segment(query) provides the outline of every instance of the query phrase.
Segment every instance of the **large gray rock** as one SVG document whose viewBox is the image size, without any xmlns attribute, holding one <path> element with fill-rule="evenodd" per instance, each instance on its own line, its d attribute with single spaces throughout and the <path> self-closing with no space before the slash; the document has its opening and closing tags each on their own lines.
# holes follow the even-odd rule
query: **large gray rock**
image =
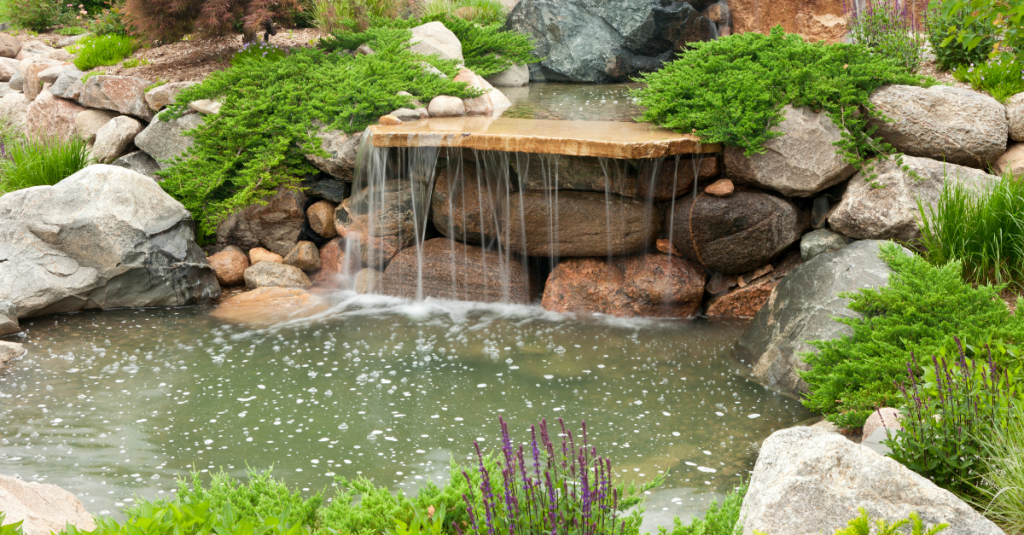
<svg viewBox="0 0 1024 535">
<path fill-rule="evenodd" d="M 362 139 L 362 132 L 350 136 L 340 131 L 321 128 L 316 137 L 320 139 L 322 149 L 327 153 L 327 158 L 319 155 L 308 153 L 305 156 L 316 168 L 336 178 L 346 181 L 352 182 L 358 149 Z"/>
<path fill-rule="evenodd" d="M 61 74 L 50 88 L 51 93 L 59 97 L 72 100 L 78 100 L 85 85 L 80 81 L 84 76 L 83 72 L 73 68 L 63 70 Z"/>
<path fill-rule="evenodd" d="M 805 107 L 795 108 L 788 104 L 783 109 L 784 121 L 769 130 L 783 133 L 783 137 L 772 139 L 764 144 L 765 152 L 748 158 L 744 154 L 744 149 L 731 146 L 726 147 L 724 154 L 726 175 L 738 183 L 776 191 L 791 197 L 809 197 L 850 177 L 856 169 L 844 160 L 834 144 L 842 139 L 841 131 L 824 112 L 817 112 Z"/>
<path fill-rule="evenodd" d="M 814 350 L 809 341 L 832 339 L 852 334 L 851 328 L 832 318 L 858 318 L 862 315 L 847 308 L 847 299 L 839 297 L 839 293 L 884 286 L 892 269 L 879 257 L 879 241 L 858 241 L 836 252 L 821 254 L 796 268 L 775 287 L 766 303 L 757 313 L 736 344 L 738 358 L 753 366 L 753 376 L 770 387 L 795 392 L 807 392 L 807 385 L 795 372 L 810 369 L 800 355 Z"/>
<path fill-rule="evenodd" d="M 140 78 L 125 76 L 99 75 L 90 77 L 85 83 L 78 100 L 84 106 L 91 108 L 107 109 L 134 116 L 147 121 L 152 121 L 154 117 L 154 111 L 150 108 L 145 99 L 145 91 L 153 82 Z"/>
<path fill-rule="evenodd" d="M 187 150 L 191 148 L 194 141 L 192 137 L 182 134 L 199 126 L 203 121 L 201 114 L 189 114 L 173 120 L 165 121 L 160 116 L 168 112 L 161 112 L 145 129 L 135 137 L 135 144 L 157 161 L 161 169 L 165 169 L 173 163 L 173 159 L 182 156 Z"/>
<path fill-rule="evenodd" d="M 187 210 L 163 191 L 152 179 L 119 167 L 96 165 L 84 169 L 53 186 L 32 187 L 0 196 L 0 299 L 15 303 L 19 317 L 101 308 L 188 305 L 215 299 L 220 292 L 216 279 L 194 237 L 194 224 Z"/>
<path fill-rule="evenodd" d="M 122 167 L 154 178 L 156 172 L 160 170 L 159 164 L 153 158 L 143 151 L 135 151 L 118 158 L 111 163 L 111 165 Z"/>
<path fill-rule="evenodd" d="M 511 12 L 506 23 L 506 29 L 519 31 L 534 38 L 537 46 L 534 54 L 547 59 L 539 64 L 539 72 L 547 81 L 592 82 L 625 81 L 639 72 L 657 70 L 687 43 L 710 39 L 711 21 L 700 13 L 715 0 L 670 1 L 656 2 L 648 0 L 521 0 Z"/>
<path fill-rule="evenodd" d="M 422 55 L 435 55 L 447 60 L 456 60 L 460 63 L 464 61 L 462 45 L 457 36 L 442 23 L 438 21 L 434 21 L 410 29 L 412 34 L 409 50 Z"/>
<path fill-rule="evenodd" d="M 94 145 L 92 149 L 92 156 L 97 163 L 108 163 L 118 158 L 133 141 L 137 134 L 142 131 L 143 127 L 139 121 L 129 116 L 120 116 L 108 122 L 97 131 Z"/>
<path fill-rule="evenodd" d="M 20 92 L 7 94 L 0 98 L 0 117 L 4 118 L 13 126 L 20 128 L 24 126 L 26 113 L 31 102 Z"/>
<path fill-rule="evenodd" d="M 0 337 L 15 333 L 20 331 L 20 327 L 17 312 L 17 308 L 12 302 L 5 300 L 0 300 Z"/>
<path fill-rule="evenodd" d="M 76 133 L 76 117 L 86 109 L 72 101 L 55 97 L 49 91 L 44 89 L 38 95 L 28 106 L 25 113 L 25 133 L 31 136 L 36 136 L 42 134 L 49 136 L 54 136 L 67 140 Z"/>
<path fill-rule="evenodd" d="M 916 512 L 927 527 L 946 522 L 949 526 L 943 535 L 1003 535 L 1003 531 L 957 497 L 895 461 L 834 433 L 811 427 L 797 427 L 774 432 L 762 445 L 740 513 L 744 535 L 763 533 L 795 535 L 815 535 L 834 532 L 845 527 L 850 519 L 859 516 L 859 508 L 864 507 L 875 519 L 901 520 Z"/>
<path fill-rule="evenodd" d="M 5 513 L 5 523 L 23 521 L 22 528 L 25 535 L 49 535 L 62 532 L 69 522 L 81 530 L 90 531 L 96 528 L 91 516 L 85 509 L 81 502 L 71 493 L 54 485 L 26 482 L 10 476 L 0 475 L 0 510 Z"/>
<path fill-rule="evenodd" d="M 304 272 L 297 267 L 288 264 L 272 262 L 258 262 L 245 270 L 243 274 L 246 287 L 250 289 L 268 287 L 300 288 L 304 289 L 311 287 L 312 283 Z"/>
<path fill-rule="evenodd" d="M 902 153 L 976 167 L 985 167 L 1007 150 L 1008 124 L 1005 107 L 990 96 L 972 90 L 939 85 L 927 88 L 889 84 L 871 94 L 870 102 L 881 114 L 894 122 L 873 119 L 869 122 L 878 129 L 876 133 Z"/>
<path fill-rule="evenodd" d="M 218 227 L 216 233 L 218 246 L 223 247 L 234 245 L 245 251 L 256 247 L 264 247 L 283 257 L 288 254 L 297 243 L 305 218 L 304 208 L 306 199 L 305 194 L 297 190 L 292 190 L 282 187 L 275 195 L 267 198 L 265 204 L 253 205 L 231 216 Z"/>
<path fill-rule="evenodd" d="M 940 197 L 945 181 L 950 180 L 958 182 L 973 191 L 978 192 L 991 188 L 998 182 L 999 178 L 975 169 L 923 158 L 904 156 L 903 161 L 918 177 L 909 176 L 893 159 L 885 159 L 877 163 L 874 172 L 878 176 L 869 183 L 863 173 L 858 173 L 850 182 L 839 204 L 834 207 L 828 217 L 829 226 L 837 232 L 854 239 L 891 239 L 907 243 L 913 242 L 921 238 L 918 224 L 921 219 L 918 202 L 933 209 Z"/>
<path fill-rule="evenodd" d="M 1010 138 L 1016 141 L 1024 141 L 1024 92 L 1017 94 L 1010 98 L 1006 105 L 1006 112 L 1008 121 L 1009 133 Z"/>
</svg>

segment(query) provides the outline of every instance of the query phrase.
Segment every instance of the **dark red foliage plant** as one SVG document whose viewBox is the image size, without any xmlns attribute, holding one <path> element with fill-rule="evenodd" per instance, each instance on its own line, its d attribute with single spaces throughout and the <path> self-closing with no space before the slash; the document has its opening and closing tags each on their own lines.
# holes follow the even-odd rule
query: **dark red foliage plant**
<svg viewBox="0 0 1024 535">
<path fill-rule="evenodd" d="M 128 21 L 140 36 L 150 41 L 173 42 L 187 35 L 200 39 L 208 39 L 224 37 L 241 30 L 247 43 L 254 40 L 265 30 L 265 25 L 272 22 L 286 22 L 290 14 L 302 9 L 299 0 L 126 0 L 123 12 Z"/>
</svg>

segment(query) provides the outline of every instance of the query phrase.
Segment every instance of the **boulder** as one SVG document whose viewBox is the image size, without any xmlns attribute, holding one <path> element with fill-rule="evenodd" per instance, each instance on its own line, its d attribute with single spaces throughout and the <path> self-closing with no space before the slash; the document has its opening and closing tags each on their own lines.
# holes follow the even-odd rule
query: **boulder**
<svg viewBox="0 0 1024 535">
<path fill-rule="evenodd" d="M 96 529 L 93 519 L 75 495 L 55 485 L 26 482 L 14 477 L 0 474 L 0 510 L 5 513 L 5 524 L 23 522 L 21 528 L 25 535 L 49 535 L 62 532 L 68 523 L 83 531 L 91 531 Z"/>
<path fill-rule="evenodd" d="M 826 229 L 819 229 L 806 234 L 801 238 L 800 245 L 800 253 L 802 261 L 808 261 L 822 253 L 838 251 L 847 245 L 849 240 L 846 237 Z"/>
<path fill-rule="evenodd" d="M 304 209 L 306 197 L 301 191 L 280 187 L 276 194 L 266 199 L 264 204 L 253 205 L 231 216 L 217 227 L 216 242 L 219 246 L 235 245 L 246 251 L 255 247 L 264 247 L 281 256 L 287 255 L 298 241 L 305 219 Z"/>
<path fill-rule="evenodd" d="M 319 252 L 321 267 L 312 277 L 313 286 L 320 287 L 349 289 L 354 276 L 362 267 L 359 261 L 346 253 L 346 246 L 344 240 L 340 238 L 334 238 L 322 247 Z"/>
<path fill-rule="evenodd" d="M 436 55 L 443 59 L 450 60 L 457 60 L 460 64 L 464 61 L 462 45 L 457 36 L 440 22 L 434 21 L 415 27 L 411 29 L 412 35 L 409 50 L 415 53 L 425 55 Z"/>
<path fill-rule="evenodd" d="M 255 288 L 270 287 L 297 288 L 306 289 L 313 284 L 302 270 L 292 265 L 272 262 L 256 262 L 243 272 L 246 287 L 251 289 Z"/>
<path fill-rule="evenodd" d="M 1024 176 L 1024 143 L 1012 143 L 1006 153 L 999 157 L 993 165 L 993 171 L 1000 176 L 1010 173 L 1016 177 Z"/>
<path fill-rule="evenodd" d="M 312 204 L 306 211 L 307 218 L 313 231 L 323 238 L 328 239 L 336 237 L 338 233 L 334 221 L 334 214 L 337 207 L 336 203 L 324 200 Z"/>
<path fill-rule="evenodd" d="M 899 151 L 910 155 L 975 167 L 986 167 L 1006 151 L 1008 136 L 1008 122 L 1006 108 L 992 97 L 972 90 L 939 85 L 928 88 L 890 84 L 877 90 L 870 96 L 870 102 L 878 112 L 894 122 L 871 119 L 870 124 L 878 128 L 875 135 L 880 136 Z"/>
<path fill-rule="evenodd" d="M 838 152 L 834 143 L 842 140 L 841 131 L 827 114 L 804 107 L 795 108 L 787 104 L 783 109 L 784 119 L 779 125 L 772 127 L 770 131 L 782 133 L 782 137 L 772 139 L 764 144 L 765 152 L 748 157 L 744 155 L 744 149 L 732 146 L 726 146 L 724 153 L 726 175 L 740 184 L 779 192 L 790 197 L 809 197 L 852 176 L 856 169 Z"/>
<path fill-rule="evenodd" d="M 58 97 L 76 101 L 80 98 L 84 85 L 81 80 L 84 76 L 84 72 L 71 68 L 63 70 L 61 74 L 50 88 L 51 93 Z"/>
<path fill-rule="evenodd" d="M 768 263 L 798 240 L 809 225 L 809 214 L 800 211 L 793 202 L 762 191 L 738 189 L 731 195 L 723 198 L 701 193 L 694 199 L 693 195 L 685 196 L 675 203 L 672 239 L 675 247 L 685 257 L 699 263 L 708 269 L 726 274 L 739 274 L 749 272 Z"/>
<path fill-rule="evenodd" d="M 336 204 L 342 202 L 350 193 L 351 183 L 333 179 L 321 180 L 315 183 L 307 189 L 307 194 L 312 197 L 326 200 Z"/>
<path fill-rule="evenodd" d="M 19 69 L 23 82 L 22 88 L 26 98 L 31 101 L 35 99 L 39 94 L 43 84 L 39 77 L 40 73 L 51 67 L 63 65 L 58 61 L 40 58 L 33 57 L 24 59 L 19 62 Z"/>
<path fill-rule="evenodd" d="M 283 263 L 284 259 L 282 256 L 267 250 L 261 247 L 256 247 L 249 250 L 248 255 L 250 261 L 250 265 L 254 265 L 259 262 Z M 231 248 L 235 246 L 227 246 Z"/>
<path fill-rule="evenodd" d="M 87 142 L 93 142 L 97 131 L 116 117 L 121 116 L 117 112 L 106 110 L 85 109 L 75 116 L 75 131 L 78 136 Z"/>
<path fill-rule="evenodd" d="M 624 317 L 687 317 L 695 315 L 701 307 L 706 278 L 700 267 L 684 259 L 667 255 L 642 255 L 615 258 L 611 260 L 591 258 L 572 258 L 561 261 L 549 275 L 544 291 L 541 305 L 548 310 L 558 312 L 588 312 Z"/>
<path fill-rule="evenodd" d="M 422 117 L 419 111 L 407 108 L 400 108 L 393 111 L 388 115 L 393 117 L 401 122 L 413 121 L 420 120 Z"/>
<path fill-rule="evenodd" d="M 743 535 L 762 533 L 805 535 L 834 532 L 846 526 L 849 520 L 859 516 L 859 508 L 864 507 L 873 517 L 892 521 L 906 518 L 916 512 L 927 527 L 947 522 L 950 527 L 942 533 L 950 535 L 1002 535 L 1002 530 L 954 495 L 895 461 L 834 433 L 812 427 L 795 427 L 775 432 L 762 444 L 740 513 Z"/>
<path fill-rule="evenodd" d="M 27 135 L 33 136 L 45 133 L 50 136 L 56 136 L 66 140 L 76 134 L 76 117 L 86 109 L 71 101 L 54 97 L 48 90 L 44 90 L 27 106 L 25 114 L 25 125 L 24 129 Z"/>
<path fill-rule="evenodd" d="M 1015 95 L 1009 99 L 1006 105 L 1006 112 L 1008 123 L 1008 130 L 1010 138 L 1015 141 L 1024 141 L 1024 92 Z"/>
<path fill-rule="evenodd" d="M 0 366 L 2 366 L 11 360 L 24 354 L 25 352 L 23 345 L 19 343 L 4 341 L 0 341 Z"/>
<path fill-rule="evenodd" d="M 476 246 L 461 244 L 445 238 L 434 238 L 423 243 L 421 253 L 414 247 L 403 249 L 388 265 L 383 275 L 382 294 L 414 299 L 430 298 L 485 302 L 529 303 L 532 299 L 527 272 L 522 261 Z"/>
<path fill-rule="evenodd" d="M 131 170 L 151 177 L 155 177 L 155 173 L 160 170 L 160 166 L 153 158 L 143 151 L 135 151 L 118 158 L 111 163 L 111 165 L 127 168 Z"/>
<path fill-rule="evenodd" d="M 373 294 L 380 293 L 383 288 L 383 275 L 380 271 L 370 268 L 364 268 L 357 272 L 354 281 L 354 290 L 359 294 Z"/>
<path fill-rule="evenodd" d="M 490 84 L 496 87 L 522 87 L 528 85 L 530 80 L 530 74 L 528 66 L 523 64 L 517 64 L 504 71 L 492 75 L 485 78 Z"/>
<path fill-rule="evenodd" d="M 721 287 L 714 289 L 720 291 L 706 302 L 705 316 L 713 317 L 736 317 L 749 318 L 755 316 L 760 309 L 766 304 L 772 293 L 781 280 L 800 264 L 800 258 L 798 254 L 792 253 L 775 266 L 768 265 L 747 275 L 736 277 L 721 276 L 720 282 L 725 282 L 726 291 L 722 291 Z"/>
<path fill-rule="evenodd" d="M 834 43 L 842 41 L 848 34 L 843 0 L 822 0 L 811 2 L 803 0 L 775 0 L 769 3 L 757 0 L 728 0 L 727 4 L 732 26 L 732 33 L 743 33 L 754 32 L 766 34 L 775 26 L 781 25 L 786 32 L 799 34 L 808 42 L 824 41 Z"/>
<path fill-rule="evenodd" d="M 163 108 L 174 103 L 177 96 L 181 91 L 197 83 L 198 82 L 175 82 L 168 83 L 151 88 L 144 93 L 144 98 L 147 104 L 154 112 L 158 112 Z"/>
<path fill-rule="evenodd" d="M 15 333 L 21 331 L 17 313 L 17 308 L 12 302 L 5 300 L 0 300 L 0 337 Z"/>
<path fill-rule="evenodd" d="M 182 134 L 201 125 L 203 121 L 202 116 L 198 114 L 189 114 L 173 120 L 165 121 L 159 116 L 167 112 L 161 112 L 145 129 L 136 136 L 135 144 L 157 161 L 161 169 L 165 169 L 170 166 L 175 158 L 182 157 L 192 146 L 194 138 Z"/>
<path fill-rule="evenodd" d="M 0 33 L 0 57 L 14 59 L 21 50 L 21 42 L 15 37 L 6 33 Z"/>
<path fill-rule="evenodd" d="M 387 264 L 399 251 L 412 245 L 415 240 L 415 228 L 412 190 L 409 182 L 388 181 L 383 188 L 373 191 L 374 207 L 372 215 L 367 212 L 367 190 L 355 193 L 340 204 L 335 212 L 335 226 L 339 236 L 347 240 L 348 245 L 359 260 L 368 266 L 382 271 Z"/>
<path fill-rule="evenodd" d="M 143 125 L 136 119 L 126 116 L 119 116 L 108 122 L 96 132 L 95 144 L 92 149 L 92 155 L 94 160 L 100 163 L 108 163 L 118 158 L 143 129 Z"/>
<path fill-rule="evenodd" d="M 0 98 L 0 116 L 7 120 L 12 126 L 19 127 L 24 127 L 25 123 L 25 116 L 31 102 L 20 92 L 7 94 Z"/>
<path fill-rule="evenodd" d="M 202 99 L 189 103 L 188 108 L 203 115 L 218 115 L 223 104 L 221 102 L 209 99 Z"/>
<path fill-rule="evenodd" d="M 333 177 L 350 182 L 353 176 L 358 149 L 362 139 L 362 133 L 350 136 L 340 131 L 321 128 L 316 135 L 321 141 L 321 148 L 327 153 L 327 157 L 310 153 L 305 154 L 306 159 L 312 163 L 316 168 Z"/>
<path fill-rule="evenodd" d="M 91 108 L 107 109 L 134 116 L 147 121 L 154 121 L 154 112 L 147 104 L 145 98 L 145 91 L 153 82 L 139 78 L 126 76 L 99 75 L 90 77 L 85 83 L 78 101 L 84 106 Z"/>
<path fill-rule="evenodd" d="M 297 267 L 303 271 L 308 272 L 313 272 L 321 269 L 321 263 L 318 249 L 312 242 L 306 241 L 299 241 L 284 258 L 284 263 L 290 265 Z"/>
<path fill-rule="evenodd" d="M 243 273 L 250 265 L 249 260 L 245 253 L 235 247 L 229 247 L 207 258 L 208 263 L 215 272 L 219 284 L 223 287 L 227 287 L 240 285 L 244 283 Z"/>
<path fill-rule="evenodd" d="M 57 49 L 55 49 L 47 45 L 40 40 L 30 40 L 21 43 L 21 51 L 14 58 L 20 61 L 32 56 L 43 56 Z"/>
<path fill-rule="evenodd" d="M 276 287 L 262 287 L 232 296 L 220 303 L 211 313 L 212 318 L 235 324 L 270 325 L 299 318 L 310 317 L 327 311 L 329 307 L 327 301 L 303 289 Z"/>
<path fill-rule="evenodd" d="M 24 79 L 21 74 L 20 69 L 20 60 L 15 68 L 13 73 L 9 81 L 9 87 L 14 90 L 19 91 L 23 91 L 24 87 Z"/>
<path fill-rule="evenodd" d="M 66 50 L 60 49 L 56 49 L 42 55 L 43 58 L 48 59 L 56 60 L 65 63 L 73 61 L 74 57 L 71 53 Z"/>
<path fill-rule="evenodd" d="M 642 0 L 612 0 L 601 2 L 589 0 L 521 0 L 510 13 L 506 22 L 506 29 L 522 32 L 532 37 L 536 43 L 535 55 L 545 58 L 539 65 L 539 74 L 548 81 L 565 82 L 594 82 L 627 81 L 639 72 L 658 70 L 665 61 L 669 60 L 688 43 L 706 40 L 712 36 L 712 22 L 699 12 L 715 0 L 672 1 L 654 2 Z"/>
<path fill-rule="evenodd" d="M 0 57 L 0 81 L 5 82 L 10 82 L 13 77 L 19 72 L 18 65 L 19 67 L 19 62 L 13 59 L 4 57 Z"/>
<path fill-rule="evenodd" d="M 466 114 L 466 108 L 463 100 L 452 96 L 441 95 L 433 98 L 428 105 L 427 108 L 430 117 L 458 117 Z"/>
<path fill-rule="evenodd" d="M 510 165 L 520 178 L 519 189 L 531 191 L 546 191 L 561 190 L 605 192 L 628 197 L 639 197 L 637 171 L 627 160 L 601 159 L 603 158 L 537 154 L 525 159 L 511 158 Z M 462 172 L 474 182 L 477 175 L 475 167 L 470 167 Z M 658 166 L 659 175 L 665 167 Z M 654 170 L 640 174 L 652 174 Z"/>
<path fill-rule="evenodd" d="M 878 176 L 869 183 L 863 173 L 858 173 L 850 182 L 839 204 L 832 209 L 828 217 L 829 226 L 836 232 L 855 239 L 891 239 L 910 244 L 921 237 L 918 225 L 921 217 L 918 201 L 927 207 L 934 207 L 939 199 L 946 179 L 956 181 L 973 191 L 978 192 L 992 188 L 1000 179 L 978 170 L 928 159 L 905 156 L 902 162 L 918 176 L 911 176 L 893 159 L 887 158 L 877 162 L 872 172 Z"/>
<path fill-rule="evenodd" d="M 123 168 L 105 165 L 92 165 L 51 186 L 34 187 L 9 193 L 0 198 L 0 299 L 14 303 L 21 318 L 47 314 L 101 308 L 187 305 L 206 302 L 220 295 L 215 275 L 195 241 L 191 216 L 183 206 L 168 195 L 152 179 Z"/>
<path fill-rule="evenodd" d="M 816 350 L 807 342 L 817 340 L 826 340 L 852 334 L 852 329 L 833 318 L 861 318 L 860 314 L 847 308 L 847 299 L 838 295 L 843 292 L 851 292 L 864 288 L 878 288 L 887 284 L 891 269 L 879 256 L 880 241 L 866 240 L 855 242 L 836 252 L 824 253 L 801 265 L 784 278 L 772 292 L 766 305 L 759 310 L 736 344 L 737 356 L 753 367 L 753 376 L 770 387 L 795 392 L 807 392 L 807 385 L 795 372 L 809 369 L 801 355 Z"/>
<path fill-rule="evenodd" d="M 477 172 L 475 164 L 463 162 L 461 171 L 451 170 L 458 177 L 455 181 L 449 180 L 449 169 L 441 169 L 435 183 L 431 201 L 431 212 L 434 225 L 440 233 L 454 240 L 475 244 L 489 243 L 497 237 L 498 213 L 493 207 L 492 195 L 509 195 L 508 189 L 504 187 L 504 192 L 492 191 L 484 182 L 483 186 L 477 179 Z"/>
<path fill-rule="evenodd" d="M 640 200 L 657 202 L 668 201 L 693 190 L 694 180 L 704 180 L 719 175 L 718 159 L 713 156 L 666 158 L 658 166 L 641 165 L 637 179 L 637 191 L 634 196 Z"/>
<path fill-rule="evenodd" d="M 70 46 L 76 43 L 80 40 L 92 34 L 89 32 L 85 32 L 80 34 L 76 35 L 62 37 L 55 44 L 58 49 L 65 48 Z"/>
<path fill-rule="evenodd" d="M 37 74 L 37 79 L 44 84 L 54 84 L 56 81 L 63 72 L 67 70 L 77 70 L 72 65 L 60 64 L 46 68 Z"/>
</svg>

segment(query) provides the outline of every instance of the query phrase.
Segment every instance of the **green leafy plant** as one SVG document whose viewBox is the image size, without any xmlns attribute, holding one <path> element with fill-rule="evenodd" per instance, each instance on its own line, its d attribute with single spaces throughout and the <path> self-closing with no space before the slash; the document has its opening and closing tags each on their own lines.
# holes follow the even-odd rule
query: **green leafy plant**
<svg viewBox="0 0 1024 535">
<path fill-rule="evenodd" d="M 847 527 L 836 531 L 834 535 L 867 535 L 871 534 L 880 535 L 897 535 L 902 533 L 901 528 L 911 526 L 911 535 L 934 535 L 950 527 L 945 522 L 928 528 L 927 529 L 917 513 L 911 513 L 908 518 L 890 523 L 884 519 L 875 520 L 874 524 L 868 511 L 862 507 L 858 509 L 861 515 L 849 521 Z"/>
<path fill-rule="evenodd" d="M 81 82 L 84 84 L 87 80 L 95 76 L 105 75 L 107 71 L 93 71 L 88 73 L 87 73 L 81 78 Z"/>
<path fill-rule="evenodd" d="M 22 527 L 23 521 L 13 522 L 15 523 L 4 524 L 4 520 L 6 516 L 6 513 L 0 511 L 0 535 L 23 535 L 23 531 Z"/>
<path fill-rule="evenodd" d="M 1018 404 L 1010 416 L 1006 426 L 994 429 L 989 433 L 979 437 L 983 449 L 986 453 L 983 459 L 983 474 L 982 484 L 977 487 L 980 495 L 972 501 L 976 508 L 984 513 L 986 517 L 1003 526 L 1007 533 L 1024 533 L 1024 406 Z"/>
<path fill-rule="evenodd" d="M 868 47 L 884 57 L 893 59 L 908 72 L 917 72 L 922 59 L 921 51 L 926 37 L 916 31 L 916 22 L 908 0 L 867 0 L 863 10 L 846 9 L 846 19 L 850 38 L 855 42 Z"/>
<path fill-rule="evenodd" d="M 301 524 L 292 524 L 283 519 L 291 515 L 287 508 L 281 511 L 281 516 L 262 516 L 252 519 L 236 511 L 230 502 L 220 507 L 212 507 L 209 502 L 194 502 L 188 499 L 179 498 L 172 502 L 156 502 L 142 501 L 128 512 L 126 520 L 122 523 L 108 517 L 96 518 L 97 529 L 91 532 L 82 531 L 69 524 L 64 531 L 64 535 L 268 535 L 309 535 L 309 528 Z"/>
<path fill-rule="evenodd" d="M 112 3 L 109 7 L 102 9 L 88 25 L 89 30 L 92 34 L 100 36 L 105 35 L 129 35 L 130 29 L 123 19 L 122 12 L 123 4 L 119 3 Z"/>
<path fill-rule="evenodd" d="M 1020 216 L 1024 211 L 1024 182 L 1007 175 L 990 189 L 975 190 L 960 180 L 946 179 L 938 201 L 934 206 L 926 206 L 919 201 L 922 254 L 932 264 L 941 266 L 955 260 L 962 264 L 964 280 L 974 283 L 1008 284 L 1016 288 L 1024 287 L 1024 220 Z"/>
<path fill-rule="evenodd" d="M 1005 103 L 1009 98 L 1018 93 L 1024 92 L 1024 54 L 1018 55 L 1004 53 L 988 61 L 969 65 L 962 65 L 954 71 L 954 77 L 959 80 L 970 84 L 974 89 L 987 92 L 995 99 Z"/>
<path fill-rule="evenodd" d="M 992 44 L 991 48 L 985 51 L 993 58 L 999 55 L 1003 51 L 1015 51 L 1018 55 L 1024 52 L 1024 3 L 1018 1 L 996 0 L 949 0 L 940 5 L 944 16 L 951 16 L 964 11 L 963 26 L 952 30 L 941 44 L 943 46 L 955 42 L 972 51 Z"/>
<path fill-rule="evenodd" d="M 956 347 L 955 336 L 972 345 L 1018 344 L 1024 342 L 1024 315 L 1013 315 L 999 296 L 1001 288 L 997 286 L 967 284 L 961 279 L 962 266 L 958 261 L 935 267 L 919 256 L 906 254 L 894 243 L 881 246 L 881 257 L 893 268 L 886 286 L 841 295 L 850 299 L 848 309 L 864 314 L 862 318 L 845 318 L 836 320 L 849 326 L 854 334 L 831 340 L 811 342 L 818 351 L 801 355 L 811 369 L 799 374 L 808 383 L 810 391 L 803 403 L 807 408 L 825 414 L 828 420 L 842 427 L 859 427 L 877 407 L 897 407 L 904 401 L 896 385 L 906 378 L 908 364 L 919 377 L 923 371 L 913 363 L 911 355 L 934 355 L 951 354 Z"/>
<path fill-rule="evenodd" d="M 749 487 L 745 484 L 732 490 L 725 498 L 720 505 L 714 500 L 702 519 L 694 519 L 689 525 L 683 526 L 678 518 L 674 519 L 674 525 L 671 531 L 659 526 L 659 535 L 733 535 L 741 531 L 740 520 L 740 513 L 743 499 Z"/>
<path fill-rule="evenodd" d="M 35 186 L 53 185 L 87 166 L 89 162 L 89 152 L 85 142 L 76 136 L 66 140 L 56 137 L 45 136 L 26 138 L 6 128 L 5 134 L 0 137 L 0 194 Z"/>
<path fill-rule="evenodd" d="M 74 63 L 77 68 L 84 71 L 100 66 L 115 65 L 135 51 L 137 44 L 134 38 L 117 34 L 104 34 L 106 35 L 86 36 L 67 50 L 76 55 Z"/>
<path fill-rule="evenodd" d="M 928 6 L 926 25 L 929 43 L 936 58 L 937 65 L 942 69 L 947 71 L 954 70 L 962 65 L 980 64 L 985 62 L 995 42 L 993 37 L 989 36 L 984 37 L 974 49 L 969 49 L 962 43 L 956 40 L 946 41 L 947 37 L 954 36 L 964 29 L 966 25 L 965 21 L 969 13 L 966 8 L 948 12 L 943 9 L 943 4 L 956 0 L 931 0 Z M 984 34 L 981 21 L 976 20 L 971 23 L 971 32 L 977 34 Z"/>
<path fill-rule="evenodd" d="M 638 80 L 648 85 L 632 92 L 646 110 L 639 119 L 681 132 L 699 135 L 703 143 L 720 143 L 741 147 L 749 155 L 764 152 L 763 143 L 783 134 L 768 130 L 783 120 L 781 110 L 786 103 L 825 111 L 839 128 L 844 138 L 836 146 L 847 160 L 862 170 L 868 169 L 868 159 L 877 154 L 894 154 L 892 147 L 874 135 L 874 128 L 868 125 L 869 116 L 880 117 L 869 104 L 869 95 L 884 84 L 931 85 L 935 81 L 911 74 L 895 62 L 861 45 L 806 43 L 799 35 L 787 34 L 777 26 L 767 36 L 753 32 L 690 45 L 691 49 L 659 71 L 643 75 Z"/>
<path fill-rule="evenodd" d="M 55 26 L 73 21 L 75 16 L 73 8 L 59 0 L 11 0 L 9 13 L 12 24 L 16 27 L 39 32 L 45 31 Z"/>
<path fill-rule="evenodd" d="M 220 99 L 224 104 L 217 116 L 206 116 L 204 124 L 186 133 L 194 137 L 194 145 L 183 158 L 176 159 L 171 168 L 161 172 L 163 188 L 188 208 L 198 223 L 201 240 L 213 235 L 217 225 L 231 214 L 272 195 L 278 187 L 296 186 L 305 174 L 317 172 L 303 155 L 309 152 L 322 153 L 315 123 L 348 133 L 360 132 L 391 110 L 412 105 L 410 97 L 397 95 L 402 90 L 425 102 L 441 94 L 467 98 L 479 96 L 480 92 L 453 80 L 457 72 L 454 62 L 416 55 L 408 51 L 409 30 L 375 29 L 370 44 L 378 53 L 371 55 L 326 54 L 315 49 L 298 49 L 286 57 L 274 61 L 263 59 L 244 61 L 224 71 L 214 72 L 203 83 L 187 88 L 160 118 L 164 121 L 182 116 L 189 102 L 202 99 Z M 442 72 L 447 78 L 424 71 L 424 60 Z"/>
<path fill-rule="evenodd" d="M 88 30 L 80 26 L 68 26 L 57 29 L 56 32 L 61 35 L 70 36 L 80 35 L 87 32 Z"/>
<path fill-rule="evenodd" d="M 128 69 L 151 64 L 147 58 L 130 58 L 126 59 L 122 62 L 122 67 Z"/>
<path fill-rule="evenodd" d="M 407 523 L 399 519 L 395 519 L 395 527 L 385 531 L 385 535 L 441 535 L 448 531 L 448 524 L 445 523 L 445 508 L 443 505 L 438 509 L 431 508 L 427 513 L 415 509 L 415 517 L 412 521 Z"/>
</svg>

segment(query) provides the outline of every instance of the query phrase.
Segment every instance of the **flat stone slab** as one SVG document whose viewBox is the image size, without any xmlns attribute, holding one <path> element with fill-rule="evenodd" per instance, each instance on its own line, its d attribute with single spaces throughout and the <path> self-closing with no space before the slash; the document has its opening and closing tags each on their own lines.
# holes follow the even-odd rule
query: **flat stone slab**
<svg viewBox="0 0 1024 535">
<path fill-rule="evenodd" d="M 373 134 L 373 145 L 379 147 L 457 147 L 493 151 L 551 154 L 629 159 L 655 158 L 681 154 L 716 153 L 721 151 L 720 144 L 702 144 L 697 136 L 677 133 L 670 130 L 643 123 L 604 121 L 578 121 L 477 117 L 454 117 L 450 118 L 432 118 L 394 126 L 373 125 L 367 129 Z"/>
</svg>

